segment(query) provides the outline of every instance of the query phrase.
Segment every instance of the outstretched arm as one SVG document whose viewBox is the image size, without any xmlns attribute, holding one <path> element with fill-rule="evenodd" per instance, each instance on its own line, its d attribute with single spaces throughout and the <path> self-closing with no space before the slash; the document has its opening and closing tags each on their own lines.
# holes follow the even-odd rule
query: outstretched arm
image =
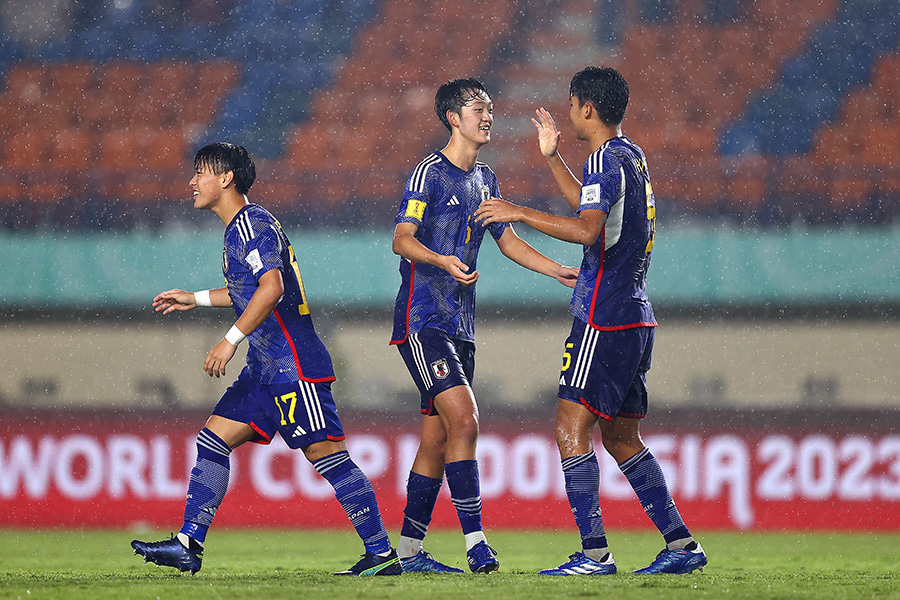
<svg viewBox="0 0 900 600">
<path fill-rule="evenodd" d="M 280 269 L 275 268 L 268 271 L 260 277 L 257 288 L 246 308 L 231 330 L 237 329 L 245 337 L 257 328 L 274 310 L 284 293 L 284 285 Z M 225 367 L 234 355 L 239 342 L 229 341 L 230 333 L 211 349 L 204 363 L 203 370 L 211 377 L 219 377 L 225 374 Z"/>
<path fill-rule="evenodd" d="M 481 204 L 475 214 L 475 220 L 485 226 L 495 222 L 522 222 L 547 235 L 563 241 L 585 245 L 593 245 L 599 237 L 608 214 L 601 210 L 583 210 L 573 217 L 554 215 L 533 209 L 516 205 L 498 198 L 491 198 Z"/>
<path fill-rule="evenodd" d="M 455 256 L 440 255 L 425 246 L 414 236 L 419 227 L 412 223 L 398 223 L 395 229 L 392 244 L 392 252 L 413 262 L 429 264 L 440 268 L 446 271 L 458 282 L 467 286 L 475 283 L 479 276 L 477 272 L 469 273 L 469 267 Z"/>
<path fill-rule="evenodd" d="M 544 255 L 520 238 L 511 226 L 506 228 L 500 238 L 496 241 L 502 253 L 508 258 L 520 265 L 534 271 L 554 278 L 567 287 L 574 288 L 579 273 L 579 269 L 562 265 Z"/>
<path fill-rule="evenodd" d="M 152 304 L 157 312 L 162 311 L 164 315 L 174 311 L 186 311 L 195 308 L 199 305 L 197 301 L 196 294 L 203 292 L 189 292 L 178 289 L 175 289 L 162 292 L 155 297 Z M 210 298 L 210 305 L 217 307 L 231 307 L 231 301 L 226 288 L 217 288 L 219 289 L 208 290 Z"/>
<path fill-rule="evenodd" d="M 581 183 L 571 171 L 558 152 L 558 148 L 561 136 L 550 113 L 542 107 L 536 111 L 537 119 L 532 118 L 532 122 L 537 128 L 539 145 L 542 154 L 546 157 L 552 173 L 565 199 L 572 209 L 577 211 L 580 203 Z"/>
</svg>

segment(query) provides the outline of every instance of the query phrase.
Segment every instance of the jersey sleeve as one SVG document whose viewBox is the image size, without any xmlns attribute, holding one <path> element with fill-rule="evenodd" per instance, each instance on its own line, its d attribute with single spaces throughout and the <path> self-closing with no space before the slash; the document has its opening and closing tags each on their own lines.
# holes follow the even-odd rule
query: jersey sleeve
<svg viewBox="0 0 900 600">
<path fill-rule="evenodd" d="M 243 254 L 243 260 L 257 280 L 265 273 L 273 269 L 283 269 L 284 265 L 281 253 L 281 239 L 276 230 L 274 224 L 258 222 L 258 233 L 244 245 Z"/>
<path fill-rule="evenodd" d="M 605 152 L 602 159 L 602 170 L 598 173 L 587 173 L 584 178 L 584 182 L 582 186 L 578 212 L 585 210 L 602 210 L 609 213 L 613 205 L 620 200 L 623 185 L 621 160 L 610 152 Z"/>
<path fill-rule="evenodd" d="M 395 225 L 402 223 L 411 223 L 419 227 L 423 225 L 428 209 L 428 204 L 434 179 L 428 176 L 428 170 L 422 171 L 421 164 L 410 176 L 405 187 L 403 197 L 395 221 Z"/>
</svg>

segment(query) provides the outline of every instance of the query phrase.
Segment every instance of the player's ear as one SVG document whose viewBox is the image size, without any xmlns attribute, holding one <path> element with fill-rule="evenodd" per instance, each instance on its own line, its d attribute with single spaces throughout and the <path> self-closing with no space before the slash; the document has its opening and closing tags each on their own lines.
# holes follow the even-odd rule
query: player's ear
<svg viewBox="0 0 900 600">
<path fill-rule="evenodd" d="M 585 101 L 581 108 L 583 116 L 586 120 L 591 118 L 595 112 L 595 108 L 593 104 L 589 101 Z"/>
<path fill-rule="evenodd" d="M 233 182 L 234 178 L 234 172 L 229 170 L 224 172 L 221 176 L 221 180 L 223 189 L 228 187 Z"/>
<path fill-rule="evenodd" d="M 454 127 L 459 127 L 460 123 L 460 115 L 452 110 L 448 110 L 446 114 L 449 123 Z"/>
</svg>

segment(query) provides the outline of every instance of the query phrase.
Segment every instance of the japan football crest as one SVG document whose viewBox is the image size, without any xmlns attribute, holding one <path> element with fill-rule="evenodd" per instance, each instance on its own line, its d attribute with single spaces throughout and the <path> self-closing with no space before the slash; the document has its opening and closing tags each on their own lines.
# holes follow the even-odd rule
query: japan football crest
<svg viewBox="0 0 900 600">
<path fill-rule="evenodd" d="M 449 374 L 449 366 L 445 357 L 438 360 L 433 362 L 432 362 L 430 366 L 435 377 L 442 380 L 446 378 Z"/>
<path fill-rule="evenodd" d="M 482 186 L 480 187 L 481 197 L 481 202 L 483 202 L 489 200 L 491 196 L 490 189 L 488 186 Z"/>
</svg>

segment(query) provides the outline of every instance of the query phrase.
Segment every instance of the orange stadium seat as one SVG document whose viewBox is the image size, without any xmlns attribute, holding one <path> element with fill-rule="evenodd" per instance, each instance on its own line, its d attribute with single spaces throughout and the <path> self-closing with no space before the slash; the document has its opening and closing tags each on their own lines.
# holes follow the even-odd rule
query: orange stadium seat
<svg viewBox="0 0 900 600">
<path fill-rule="evenodd" d="M 96 150 L 96 142 L 94 136 L 82 130 L 72 127 L 67 127 L 53 133 L 50 150 L 49 164 L 52 169 L 73 170 L 85 169 L 90 166 Z"/>
<path fill-rule="evenodd" d="M 132 169 L 141 163 L 141 145 L 138 138 L 138 133 L 126 128 L 111 129 L 102 133 L 100 137 L 100 148 L 99 161 L 102 168 L 109 169 Z"/>
<path fill-rule="evenodd" d="M 14 170 L 38 170 L 46 167 L 49 154 L 48 139 L 44 132 L 32 130 L 24 130 L 14 134 L 7 140 L 4 150 L 4 163 L 7 168 Z"/>
</svg>

